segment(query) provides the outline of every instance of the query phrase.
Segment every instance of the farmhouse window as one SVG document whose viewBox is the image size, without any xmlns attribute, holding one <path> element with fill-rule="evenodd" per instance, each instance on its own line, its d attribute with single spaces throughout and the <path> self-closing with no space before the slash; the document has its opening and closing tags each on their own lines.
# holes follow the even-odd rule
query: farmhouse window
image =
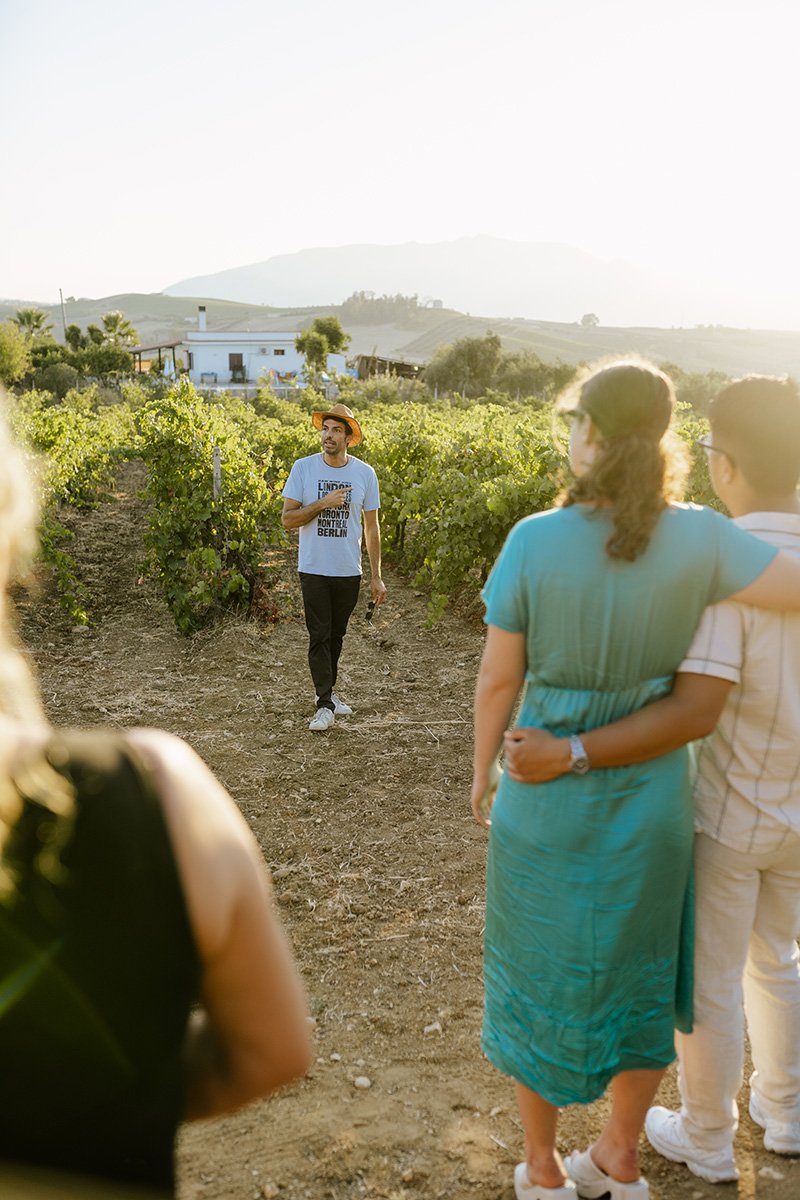
<svg viewBox="0 0 800 1200">
<path fill-rule="evenodd" d="M 285 348 L 275 348 L 273 353 L 277 356 L 285 356 Z"/>
<path fill-rule="evenodd" d="M 230 371 L 243 370 L 243 353 L 229 353 L 229 367 Z"/>
</svg>

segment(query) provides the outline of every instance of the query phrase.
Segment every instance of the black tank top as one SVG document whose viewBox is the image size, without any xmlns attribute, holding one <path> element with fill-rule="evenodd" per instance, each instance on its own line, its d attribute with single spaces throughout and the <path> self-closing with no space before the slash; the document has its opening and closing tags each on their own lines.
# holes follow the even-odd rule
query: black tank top
<svg viewBox="0 0 800 1200">
<path fill-rule="evenodd" d="M 181 1058 L 190 1008 L 198 993 L 200 966 L 162 808 L 136 755 L 117 734 L 54 735 L 41 759 L 17 774 L 7 795 L 0 794 L 0 815 L 15 805 L 19 814 L 5 838 L 0 879 L 0 1155 L 173 1188 L 173 1138 L 183 1110 L 184 1088 Z M 52 811 L 66 803 L 65 816 Z"/>
</svg>

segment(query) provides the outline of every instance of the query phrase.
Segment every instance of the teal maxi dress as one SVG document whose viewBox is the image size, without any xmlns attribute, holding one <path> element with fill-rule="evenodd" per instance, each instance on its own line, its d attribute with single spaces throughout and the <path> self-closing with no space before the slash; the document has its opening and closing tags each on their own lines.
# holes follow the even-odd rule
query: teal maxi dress
<svg viewBox="0 0 800 1200">
<path fill-rule="evenodd" d="M 692 937 L 691 866 L 693 827 L 686 748 L 642 764 L 594 771 L 583 777 L 568 774 L 542 785 L 519 784 L 503 776 L 493 808 L 488 857 L 483 1051 L 496 1067 L 556 1105 L 595 1100 L 621 1070 L 664 1067 L 674 1059 L 674 1027 L 691 1030 Z M 645 553 L 633 563 L 609 558 L 604 548 L 613 523 L 610 513 L 577 505 L 527 517 L 513 528 L 485 587 L 486 623 L 526 636 L 527 680 L 517 724 L 567 735 L 593 729 L 628 714 L 668 692 L 704 608 L 743 588 L 760 574 L 776 552 L 712 510 L 689 505 L 672 505 L 661 515 Z"/>
</svg>

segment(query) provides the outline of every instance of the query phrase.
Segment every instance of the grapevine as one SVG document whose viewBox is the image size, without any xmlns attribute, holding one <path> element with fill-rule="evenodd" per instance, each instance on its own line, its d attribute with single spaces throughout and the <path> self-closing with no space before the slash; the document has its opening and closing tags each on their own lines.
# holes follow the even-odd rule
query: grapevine
<svg viewBox="0 0 800 1200">
<path fill-rule="evenodd" d="M 73 556 L 64 547 L 73 536 L 60 519 L 66 506 L 81 508 L 94 507 L 111 487 L 118 463 L 134 453 L 137 441 L 132 413 L 127 405 L 100 405 L 96 387 L 82 391 L 69 391 L 61 404 L 53 404 L 50 393 L 31 391 L 13 397 L 9 410 L 12 429 L 18 439 L 34 456 L 41 497 L 41 516 L 39 534 L 42 559 L 54 572 L 60 603 L 77 623 L 88 624 L 88 594 Z"/>
<path fill-rule="evenodd" d="M 28 392 L 12 400 L 12 423 L 19 437 L 42 458 L 43 517 L 41 535 L 44 557 L 55 572 L 62 600 L 76 620 L 87 621 L 86 600 L 74 561 L 63 546 L 70 535 L 58 516 L 65 505 L 92 506 L 110 485 L 119 459 L 141 452 L 148 468 L 147 490 L 152 506 L 146 538 L 149 568 L 157 577 L 179 629 L 187 633 L 230 607 L 276 618 L 278 614 L 267 594 L 266 550 L 287 543 L 280 523 L 281 491 L 293 460 L 319 450 L 319 439 L 309 420 L 311 410 L 324 407 L 324 397 L 311 391 L 281 400 L 264 389 L 253 403 L 224 394 L 210 404 L 186 380 L 145 402 L 132 391 L 120 404 L 101 406 L 94 392 L 71 393 L 57 406 L 47 393 Z M 554 413 L 551 401 L 516 401 L 497 393 L 478 401 L 432 401 L 416 381 L 405 388 L 348 382 L 345 399 L 363 418 L 365 440 L 356 453 L 376 469 L 381 487 L 384 552 L 429 594 L 429 618 L 435 621 L 453 597 L 477 595 L 511 527 L 523 516 L 553 506 L 565 473 L 565 455 L 553 439 Z M 688 403 L 677 406 L 677 433 L 689 443 L 707 429 L 706 423 Z M 689 496 L 700 503 L 714 503 L 703 455 L 694 456 Z M 214 489 L 214 450 L 219 453 L 219 490 Z"/>
<path fill-rule="evenodd" d="M 267 446 L 261 454 L 255 453 L 243 429 L 249 422 L 240 411 L 238 423 L 223 404 L 210 405 L 199 397 L 190 382 L 180 382 L 163 398 L 149 401 L 140 414 L 144 455 L 148 470 L 147 491 L 153 505 L 146 539 L 150 569 L 160 580 L 165 598 L 180 631 L 190 632 L 226 608 L 251 609 L 258 583 L 262 580 L 265 546 L 282 538 L 275 488 L 266 478 L 273 454 Z M 220 493 L 214 493 L 214 449 L 220 456 Z"/>
</svg>

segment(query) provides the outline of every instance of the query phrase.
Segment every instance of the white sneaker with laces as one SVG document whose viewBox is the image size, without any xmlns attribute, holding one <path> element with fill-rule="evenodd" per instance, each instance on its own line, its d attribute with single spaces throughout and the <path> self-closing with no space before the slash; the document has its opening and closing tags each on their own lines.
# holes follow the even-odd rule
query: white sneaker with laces
<svg viewBox="0 0 800 1200">
<path fill-rule="evenodd" d="M 749 1112 L 753 1121 L 765 1131 L 763 1142 L 766 1149 L 779 1154 L 800 1156 L 800 1123 L 794 1122 L 782 1123 L 766 1117 L 763 1112 L 757 1093 L 751 1089 L 749 1103 Z"/>
<path fill-rule="evenodd" d="M 309 729 L 313 731 L 323 731 L 328 729 L 335 723 L 335 715 L 332 710 L 324 706 L 317 708 L 315 715 L 309 723 Z"/>
<path fill-rule="evenodd" d="M 705 1149 L 694 1144 L 685 1131 L 681 1114 L 659 1106 L 649 1108 L 645 1122 L 645 1132 L 650 1143 L 657 1152 L 671 1161 L 685 1164 L 695 1175 L 711 1183 L 730 1181 L 740 1178 L 734 1159 L 732 1145 L 721 1149 Z"/>
</svg>

